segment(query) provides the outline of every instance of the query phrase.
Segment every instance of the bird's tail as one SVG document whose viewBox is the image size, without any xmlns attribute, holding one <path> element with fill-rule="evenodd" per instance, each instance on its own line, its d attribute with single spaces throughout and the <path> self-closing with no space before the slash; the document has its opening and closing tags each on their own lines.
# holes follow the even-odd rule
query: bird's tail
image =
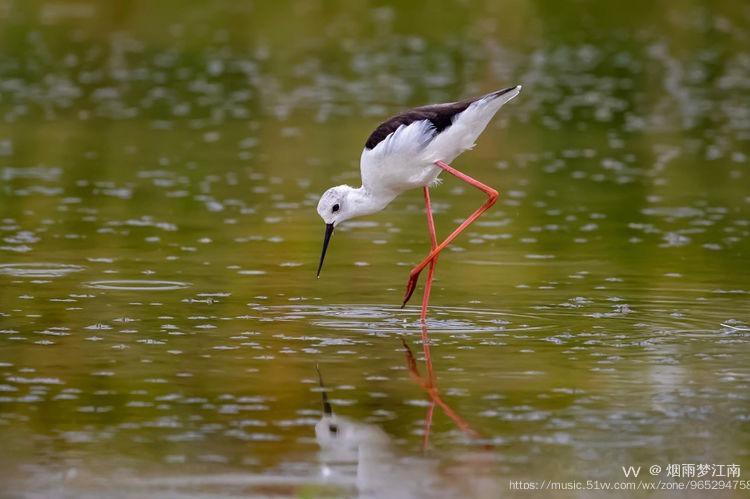
<svg viewBox="0 0 750 499">
<path fill-rule="evenodd" d="M 475 103 L 480 105 L 485 106 L 491 110 L 493 115 L 505 104 L 520 94 L 522 87 L 520 84 L 515 86 L 506 88 L 489 93 L 476 101 Z"/>
</svg>

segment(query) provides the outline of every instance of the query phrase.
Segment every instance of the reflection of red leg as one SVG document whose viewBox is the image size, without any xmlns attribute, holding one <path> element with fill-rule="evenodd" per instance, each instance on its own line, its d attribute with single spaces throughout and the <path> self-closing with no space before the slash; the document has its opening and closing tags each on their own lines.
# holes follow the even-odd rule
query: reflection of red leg
<svg viewBox="0 0 750 499">
<path fill-rule="evenodd" d="M 421 332 L 421 339 L 423 347 L 423 353 L 425 357 L 425 363 L 427 374 L 427 381 L 425 382 L 420 375 L 420 380 L 425 388 L 430 389 L 436 386 L 435 381 L 430 349 L 430 343 L 427 326 L 424 322 L 424 315 L 426 312 L 425 300 L 423 300 L 423 314 Z M 429 445 L 433 416 L 436 404 L 432 400 L 425 416 L 423 442 L 422 450 L 426 451 Z M 429 297 L 429 291 L 430 279 L 434 266 L 434 260 L 431 264 L 425 291 L 425 296 Z M 433 250 L 436 245 L 436 239 L 434 233 L 434 225 L 431 233 L 433 246 Z M 429 194 L 427 194 L 427 188 L 425 187 L 426 198 L 429 199 Z M 431 214 L 429 211 L 428 220 L 432 219 Z"/>
<path fill-rule="evenodd" d="M 449 406 L 443 401 L 437 386 L 437 383 L 433 368 L 428 331 L 426 324 L 422 324 L 421 332 L 427 377 L 427 383 L 426 385 L 427 391 L 432 401 L 429 417 L 432 418 L 432 411 L 435 405 L 440 406 L 448 417 L 463 431 L 473 437 L 477 437 L 478 433 L 470 427 L 470 425 Z"/>
<path fill-rule="evenodd" d="M 411 376 L 420 387 L 425 390 L 431 401 L 431 404 L 425 417 L 423 443 L 423 447 L 425 450 L 429 442 L 434 410 L 435 406 L 439 406 L 444 412 L 456 425 L 461 430 L 471 437 L 479 437 L 479 434 L 443 400 L 437 387 L 432 364 L 427 328 L 423 324 L 422 329 L 423 352 L 424 351 L 427 374 L 427 380 L 420 374 L 413 354 L 409 346 L 403 338 L 401 340 L 404 347 L 407 366 Z"/>
<path fill-rule="evenodd" d="M 428 186 L 423 186 L 426 209 L 428 229 L 431 242 L 431 250 L 434 250 L 437 246 L 437 241 L 435 228 L 430 199 L 429 188 Z M 430 265 L 425 285 L 423 297 L 422 301 L 421 314 L 420 318 L 423 323 L 426 319 L 427 309 L 431 290 L 431 286 L 435 268 L 437 261 L 437 257 L 430 261 Z"/>
<path fill-rule="evenodd" d="M 426 416 L 425 414 L 423 440 L 422 447 L 422 451 L 426 451 L 429 445 L 433 416 L 436 403 L 432 402 L 429 407 Z"/>
<path fill-rule="evenodd" d="M 423 347 L 423 353 L 425 357 L 425 363 L 427 374 L 427 386 L 430 388 L 436 386 L 431 356 L 429 335 L 427 326 L 423 323 L 421 326 L 421 339 Z"/>
<path fill-rule="evenodd" d="M 434 261 L 439 253 L 459 235 L 463 231 L 495 203 L 498 197 L 498 192 L 482 183 L 456 170 L 449 165 L 441 161 L 436 161 L 436 165 L 451 174 L 477 188 L 483 191 L 488 196 L 488 200 L 470 216 L 442 242 L 430 252 L 430 253 L 422 262 L 412 269 L 408 283 L 402 307 L 406 304 L 416 288 L 416 284 L 420 273 L 427 264 Z"/>
</svg>

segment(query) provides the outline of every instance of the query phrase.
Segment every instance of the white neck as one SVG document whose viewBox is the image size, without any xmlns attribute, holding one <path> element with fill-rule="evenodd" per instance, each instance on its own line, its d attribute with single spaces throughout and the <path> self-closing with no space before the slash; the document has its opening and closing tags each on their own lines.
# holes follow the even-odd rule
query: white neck
<svg viewBox="0 0 750 499">
<path fill-rule="evenodd" d="M 378 191 L 374 193 L 363 186 L 352 190 L 347 195 L 350 213 L 348 218 L 372 214 L 382 210 L 398 195 L 395 193 Z"/>
</svg>

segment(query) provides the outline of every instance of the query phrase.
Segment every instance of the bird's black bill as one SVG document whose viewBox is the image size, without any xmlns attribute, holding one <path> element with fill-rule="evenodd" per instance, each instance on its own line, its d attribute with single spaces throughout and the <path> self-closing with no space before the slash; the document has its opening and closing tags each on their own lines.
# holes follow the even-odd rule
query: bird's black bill
<svg viewBox="0 0 750 499">
<path fill-rule="evenodd" d="M 326 229 L 324 238 L 322 251 L 319 266 L 317 272 L 317 277 L 319 278 L 322 267 L 327 250 L 334 228 L 334 224 L 332 223 L 330 224 L 326 224 Z"/>
</svg>

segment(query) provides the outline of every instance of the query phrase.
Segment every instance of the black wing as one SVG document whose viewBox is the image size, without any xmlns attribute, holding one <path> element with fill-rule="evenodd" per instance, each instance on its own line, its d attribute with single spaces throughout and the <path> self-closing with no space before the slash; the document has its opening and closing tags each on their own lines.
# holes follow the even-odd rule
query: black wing
<svg viewBox="0 0 750 499">
<path fill-rule="evenodd" d="M 390 118 L 378 126 L 369 137 L 365 145 L 366 149 L 372 149 L 402 125 L 406 126 L 417 121 L 429 120 L 434 127 L 436 134 L 449 127 L 452 123 L 453 117 L 466 109 L 474 100 L 453 103 L 432 105 L 415 108 Z"/>
<path fill-rule="evenodd" d="M 458 102 L 442 104 L 431 105 L 415 108 L 390 118 L 378 126 L 369 137 L 365 145 L 366 149 L 372 149 L 402 125 L 407 126 L 412 123 L 419 121 L 428 120 L 432 123 L 436 134 L 441 132 L 452 124 L 454 117 L 464 111 L 475 101 L 488 97 L 496 97 L 514 89 L 516 87 L 510 87 L 492 93 Z"/>
</svg>

